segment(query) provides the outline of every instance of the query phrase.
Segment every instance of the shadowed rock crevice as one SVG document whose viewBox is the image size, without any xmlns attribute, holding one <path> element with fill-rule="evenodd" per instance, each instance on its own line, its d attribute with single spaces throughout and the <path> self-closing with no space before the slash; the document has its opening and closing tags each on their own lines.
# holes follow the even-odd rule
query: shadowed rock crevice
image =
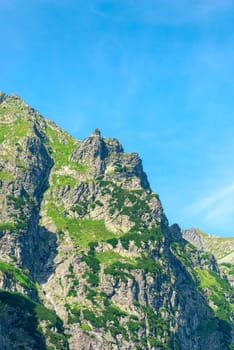
<svg viewBox="0 0 234 350">
<path fill-rule="evenodd" d="M 34 304 L 19 294 L 13 294 L 6 292 L 0 292 L 0 299 L 1 303 L 0 310 L 0 348 L 3 350 L 8 350 L 12 349 L 16 350 L 20 349 L 29 350 L 46 350 L 46 345 L 45 338 L 38 330 L 39 322 L 35 310 L 35 304 Z"/>
<path fill-rule="evenodd" d="M 58 245 L 56 233 L 48 231 L 45 227 L 38 226 L 38 237 L 35 243 L 34 248 L 34 259 L 33 274 L 35 279 L 41 284 L 45 283 L 54 272 L 55 270 L 54 264 L 54 260 L 57 254 Z"/>
</svg>

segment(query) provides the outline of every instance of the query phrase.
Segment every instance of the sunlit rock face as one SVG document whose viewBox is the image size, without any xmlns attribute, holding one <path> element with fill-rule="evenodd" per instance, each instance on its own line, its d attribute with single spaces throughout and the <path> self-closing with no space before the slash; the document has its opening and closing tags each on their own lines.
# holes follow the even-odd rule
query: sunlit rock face
<svg viewBox="0 0 234 350">
<path fill-rule="evenodd" d="M 185 240 L 178 225 L 169 226 L 158 195 L 152 192 L 138 154 L 126 153 L 118 140 L 104 137 L 98 129 L 82 141 L 76 140 L 52 122 L 46 119 L 15 95 L 8 96 L 2 93 L 0 97 L 0 251 L 0 349 L 68 349 L 73 350 L 90 349 L 155 349 L 210 350 L 231 349 L 231 334 L 232 326 L 231 315 L 232 289 L 225 274 L 221 272 L 214 257 L 204 252 L 205 246 L 202 240 L 193 233 L 185 238 L 193 237 L 192 244 Z"/>
</svg>

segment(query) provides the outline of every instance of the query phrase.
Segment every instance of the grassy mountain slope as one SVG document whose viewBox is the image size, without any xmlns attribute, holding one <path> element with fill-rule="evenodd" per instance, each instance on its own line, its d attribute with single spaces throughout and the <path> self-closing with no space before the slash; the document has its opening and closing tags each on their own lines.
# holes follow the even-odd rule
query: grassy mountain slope
<svg viewBox="0 0 234 350">
<path fill-rule="evenodd" d="M 209 253 L 213 254 L 217 261 L 219 267 L 221 271 L 222 271 L 227 275 L 230 282 L 233 287 L 234 285 L 234 237 L 221 237 L 209 234 L 207 234 L 200 230 L 195 228 L 190 229 L 183 231 L 183 237 L 193 244 L 199 249 L 205 252 L 209 252 Z"/>
</svg>

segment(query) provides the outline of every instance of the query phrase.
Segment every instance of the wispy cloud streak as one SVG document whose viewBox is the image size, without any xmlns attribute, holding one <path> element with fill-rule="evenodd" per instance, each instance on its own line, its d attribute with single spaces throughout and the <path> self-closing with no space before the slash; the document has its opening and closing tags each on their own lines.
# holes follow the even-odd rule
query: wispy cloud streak
<svg viewBox="0 0 234 350">
<path fill-rule="evenodd" d="M 220 189 L 214 193 L 205 197 L 188 207 L 187 210 L 192 216 L 199 216 L 203 221 L 204 225 L 207 225 L 211 227 L 225 227 L 227 223 L 231 224 L 232 219 L 234 212 L 234 183 L 231 184 Z"/>
<path fill-rule="evenodd" d="M 212 210 L 214 207 L 216 205 L 230 196 L 234 194 L 234 183 L 231 184 L 231 185 L 224 187 L 220 189 L 214 193 L 203 198 L 189 207 L 189 210 L 195 214 L 199 213 L 205 210 Z"/>
</svg>

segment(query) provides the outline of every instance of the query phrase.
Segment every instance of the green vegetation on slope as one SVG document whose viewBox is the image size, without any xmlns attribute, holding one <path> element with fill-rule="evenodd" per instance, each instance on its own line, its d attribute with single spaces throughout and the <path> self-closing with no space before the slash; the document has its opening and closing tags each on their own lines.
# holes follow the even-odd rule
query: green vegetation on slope
<svg viewBox="0 0 234 350">
<path fill-rule="evenodd" d="M 103 220 L 82 220 L 74 218 L 69 218 L 65 216 L 62 212 L 62 210 L 51 203 L 48 207 L 48 214 L 52 219 L 56 225 L 58 229 L 62 231 L 67 230 L 71 238 L 76 246 L 80 249 L 87 248 L 90 242 L 99 241 L 105 241 L 115 236 L 113 233 L 109 232 L 106 228 Z"/>
<path fill-rule="evenodd" d="M 34 283 L 28 274 L 21 270 L 17 268 L 13 265 L 5 262 L 4 261 L 0 261 L 0 271 L 6 275 L 9 278 L 20 284 L 21 286 L 26 288 L 29 289 L 33 289 L 35 288 L 35 284 Z"/>
<path fill-rule="evenodd" d="M 225 293 L 230 293 L 234 298 L 234 293 L 231 287 L 225 280 L 221 279 L 219 275 L 213 271 L 207 270 L 195 269 L 198 275 L 199 281 L 199 286 L 201 290 L 206 289 L 206 293 L 208 300 L 212 301 L 211 305 L 215 313 L 218 318 L 227 322 L 230 323 L 230 316 L 234 308 L 234 304 L 228 303 L 225 297 Z"/>
<path fill-rule="evenodd" d="M 110 250 L 108 250 L 101 252 L 97 252 L 96 255 L 97 259 L 101 262 L 100 263 L 107 265 L 114 263 L 121 260 L 132 260 L 128 258 L 123 256 L 119 253 L 109 249 Z"/>
<path fill-rule="evenodd" d="M 17 229 L 16 225 L 14 223 L 10 222 L 1 222 L 0 225 L 0 233 L 3 232 L 7 231 L 8 230 L 12 232 L 15 232 Z"/>
<path fill-rule="evenodd" d="M 29 130 L 29 122 L 26 120 L 20 117 L 19 117 L 12 123 L 7 124 L 0 119 L 1 128 L 0 129 L 0 142 L 9 141 L 11 145 L 15 145 L 16 140 L 24 137 L 28 134 Z M 0 108 L 0 112 L 1 114 L 1 110 Z"/>
<path fill-rule="evenodd" d="M 5 170 L 0 170 L 0 180 L 7 180 L 11 181 L 9 180 L 14 180 L 14 176 L 9 172 Z"/>
<path fill-rule="evenodd" d="M 79 144 L 79 141 L 73 138 L 65 132 L 61 131 L 61 129 L 56 130 L 56 129 L 47 124 L 46 129 L 46 135 L 48 140 L 47 145 L 49 151 L 54 161 L 54 170 L 59 169 L 63 166 L 69 166 L 73 169 L 82 172 L 86 172 L 87 166 L 70 160 L 70 157 Z"/>
</svg>

